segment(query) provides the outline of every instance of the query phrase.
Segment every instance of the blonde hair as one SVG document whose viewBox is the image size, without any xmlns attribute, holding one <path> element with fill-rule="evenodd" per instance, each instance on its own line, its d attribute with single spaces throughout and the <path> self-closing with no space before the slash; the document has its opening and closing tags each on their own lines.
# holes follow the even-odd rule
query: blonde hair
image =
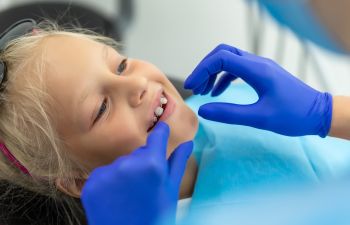
<svg viewBox="0 0 350 225">
<path fill-rule="evenodd" d="M 68 197 L 58 191 L 55 186 L 55 178 L 62 177 L 74 182 L 74 174 L 82 174 L 87 175 L 87 171 L 67 155 L 65 150 L 67 146 L 60 138 L 55 129 L 54 116 L 48 113 L 53 100 L 47 93 L 44 78 L 45 64 L 43 59 L 44 55 L 41 45 L 46 38 L 58 35 L 63 35 L 87 38 L 110 46 L 117 49 L 119 46 L 113 39 L 97 34 L 89 30 L 78 28 L 65 29 L 49 21 L 43 21 L 38 24 L 35 34 L 24 35 L 9 42 L 0 54 L 0 60 L 6 62 L 8 79 L 5 85 L 5 89 L 0 94 L 0 136 L 3 142 L 20 163 L 28 169 L 32 177 L 25 175 L 17 168 L 13 166 L 9 160 L 0 153 L 0 180 L 6 181 L 53 199 L 64 199 Z M 79 223 L 72 218 L 70 223 L 75 224 Z"/>
</svg>

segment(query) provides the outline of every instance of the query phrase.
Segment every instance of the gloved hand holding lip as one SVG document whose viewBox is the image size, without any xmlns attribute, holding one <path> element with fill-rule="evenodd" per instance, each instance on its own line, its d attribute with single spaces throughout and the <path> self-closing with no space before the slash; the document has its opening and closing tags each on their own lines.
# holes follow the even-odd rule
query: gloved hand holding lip
<svg viewBox="0 0 350 225">
<path fill-rule="evenodd" d="M 169 134 L 169 126 L 165 123 L 160 121 L 148 137 L 146 145 L 140 147 L 127 156 L 120 157 L 111 164 L 97 168 L 90 175 L 83 188 L 81 199 L 87 214 L 89 225 L 125 224 L 142 225 L 149 225 L 153 224 L 158 220 L 160 216 L 168 216 L 175 220 L 176 207 L 179 195 L 180 184 L 185 171 L 187 161 L 192 151 L 193 145 L 192 140 L 179 145 L 172 154 L 169 159 L 166 159 L 166 151 Z"/>
<path fill-rule="evenodd" d="M 332 96 L 328 93 L 322 93 L 312 88 L 301 81 L 282 68 L 270 59 L 257 56 L 228 45 L 221 44 L 205 57 L 186 80 L 184 87 L 193 90 L 194 94 L 204 94 L 209 93 L 212 89 L 212 95 L 218 95 L 224 91 L 231 81 L 239 77 L 241 78 L 255 89 L 259 97 L 258 101 L 252 104 L 246 105 L 241 105 L 230 103 L 210 103 L 202 105 L 199 110 L 199 115 L 206 119 L 226 123 L 250 126 L 271 131 L 285 135 L 291 136 L 310 135 L 318 135 L 324 138 L 330 130 L 332 115 Z M 217 74 L 223 71 L 227 73 L 214 85 Z"/>
</svg>

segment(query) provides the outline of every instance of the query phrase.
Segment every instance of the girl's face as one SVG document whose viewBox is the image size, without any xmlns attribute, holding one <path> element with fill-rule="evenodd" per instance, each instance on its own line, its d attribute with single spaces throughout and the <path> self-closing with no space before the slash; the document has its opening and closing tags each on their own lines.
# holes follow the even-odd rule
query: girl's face
<svg viewBox="0 0 350 225">
<path fill-rule="evenodd" d="M 65 36 L 49 37 L 45 42 L 45 61 L 48 65 L 47 70 L 47 78 L 48 92 L 53 98 L 52 110 L 58 131 L 62 139 L 68 144 L 70 153 L 81 163 L 90 169 L 110 163 L 119 157 L 130 153 L 137 148 L 145 144 L 149 133 L 149 129 L 153 123 L 155 108 L 160 105 L 160 98 L 163 94 L 168 100 L 164 115 L 168 114 L 164 120 L 170 127 L 170 134 L 167 151 L 167 158 L 171 154 L 175 147 L 185 141 L 193 139 L 198 127 L 197 117 L 185 103 L 175 88 L 163 73 L 153 65 L 144 61 L 127 58 L 112 48 L 86 38 Z"/>
</svg>

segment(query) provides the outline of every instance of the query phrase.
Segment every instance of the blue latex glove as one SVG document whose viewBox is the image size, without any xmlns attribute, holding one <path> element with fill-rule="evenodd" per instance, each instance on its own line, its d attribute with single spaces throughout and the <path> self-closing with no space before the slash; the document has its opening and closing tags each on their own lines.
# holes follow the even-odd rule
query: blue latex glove
<svg viewBox="0 0 350 225">
<path fill-rule="evenodd" d="M 322 93 L 310 87 L 286 71 L 270 59 L 265 58 L 254 55 L 231 46 L 221 44 L 205 57 L 186 80 L 184 87 L 193 90 L 194 94 L 206 94 L 212 90 L 212 95 L 219 95 L 224 91 L 231 81 L 239 77 L 253 87 L 259 96 L 259 100 L 255 103 L 247 105 L 242 105 L 227 103 L 209 103 L 201 106 L 199 110 L 199 115 L 207 119 L 225 123 L 245 125 L 272 131 L 281 134 L 290 136 L 311 135 L 315 134 L 325 138 L 330 129 L 332 114 L 332 96 L 328 93 Z M 226 72 L 217 83 L 214 87 L 214 85 L 217 74 L 223 71 Z"/>
<path fill-rule="evenodd" d="M 148 225 L 153 224 L 164 216 L 170 217 L 170 221 L 175 221 L 176 207 L 179 195 L 180 184 L 185 170 L 187 161 L 192 151 L 193 145 L 192 141 L 185 142 L 177 147 L 167 161 L 166 156 L 166 151 L 169 134 L 169 126 L 165 123 L 159 122 L 149 136 L 146 145 L 137 149 L 130 154 L 119 158 L 109 165 L 103 166 L 98 168 L 93 171 L 83 187 L 81 199 L 86 212 L 88 221 L 90 225 L 114 225 L 118 224 L 129 225 Z"/>
</svg>

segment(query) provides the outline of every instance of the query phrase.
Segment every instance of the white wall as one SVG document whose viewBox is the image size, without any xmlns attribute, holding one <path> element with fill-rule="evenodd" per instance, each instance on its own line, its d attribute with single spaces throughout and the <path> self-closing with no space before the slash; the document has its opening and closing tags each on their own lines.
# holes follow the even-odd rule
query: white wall
<svg viewBox="0 0 350 225">
<path fill-rule="evenodd" d="M 124 43 L 126 47 L 125 52 L 129 57 L 140 58 L 150 61 L 155 64 L 166 73 L 184 80 L 201 59 L 213 48 L 220 43 L 227 43 L 249 51 L 253 51 L 252 36 L 253 24 L 248 24 L 249 21 L 262 22 L 263 32 L 259 33 L 261 48 L 260 54 L 275 59 L 282 47 L 276 47 L 279 33 L 277 25 L 268 15 L 257 17 L 257 9 L 253 7 L 255 13 L 252 17 L 248 9 L 246 0 L 135 0 L 135 17 L 125 36 Z M 308 59 L 303 52 L 304 48 L 288 29 L 286 33 L 285 51 L 280 57 L 279 63 L 292 73 L 298 76 L 307 83 L 318 89 L 330 91 L 335 94 L 345 94 L 350 95 L 350 70 L 349 57 L 335 55 L 311 45 L 311 55 Z M 73 0 L 88 5 L 110 17 L 116 12 L 116 0 Z M 30 1 L 28 0 L 0 0 L 0 7 L 6 4 L 10 5 Z M 300 61 L 306 62 L 306 67 L 302 69 Z M 323 86 L 323 80 L 327 85 Z"/>
<path fill-rule="evenodd" d="M 127 52 L 130 56 L 146 59 L 156 64 L 167 73 L 171 75 L 175 75 L 183 79 L 188 75 L 201 58 L 219 43 L 229 43 L 244 48 L 248 48 L 248 42 L 245 34 L 247 29 L 243 20 L 244 16 L 244 3 L 239 0 L 218 0 L 214 1 L 208 0 L 150 0 L 152 1 L 137 0 L 137 17 L 133 27 L 131 27 L 126 40 Z"/>
<path fill-rule="evenodd" d="M 133 57 L 143 58 L 152 62 L 157 65 L 168 74 L 183 79 L 189 74 L 206 53 L 220 43 L 227 43 L 251 51 L 252 47 L 252 39 L 251 30 L 253 25 L 247 23 L 249 18 L 254 21 L 262 21 L 258 18 L 250 16 L 247 2 L 243 0 L 149 0 L 136 0 L 137 9 L 134 24 L 130 29 L 125 42 L 127 47 L 126 53 Z M 330 91 L 335 94 L 345 94 L 350 95 L 350 72 L 349 57 L 335 55 L 311 45 L 311 59 L 307 60 L 306 72 L 300 75 L 303 80 L 318 89 Z M 290 31 L 286 30 L 286 38 L 284 60 L 279 62 L 289 71 L 297 76 L 300 72 L 300 62 L 302 58 L 304 48 Z M 269 15 L 264 15 L 264 33 L 260 36 L 261 48 L 260 54 L 275 59 L 277 54 L 276 44 L 278 36 L 278 28 L 275 22 Z M 322 85 L 321 73 L 324 75 L 327 86 Z M 320 68 L 315 67 L 315 59 Z"/>
</svg>

